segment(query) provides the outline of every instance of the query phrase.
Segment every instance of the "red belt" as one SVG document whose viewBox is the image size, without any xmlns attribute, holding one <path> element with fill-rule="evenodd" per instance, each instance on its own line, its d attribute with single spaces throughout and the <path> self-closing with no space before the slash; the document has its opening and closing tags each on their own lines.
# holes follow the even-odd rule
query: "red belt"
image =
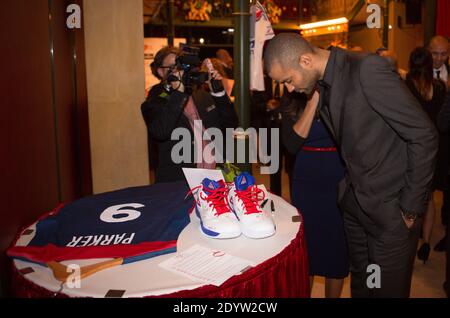
<svg viewBox="0 0 450 318">
<path fill-rule="evenodd" d="M 337 148 L 336 147 L 322 148 L 308 147 L 304 146 L 303 148 L 302 146 L 302 150 L 306 151 L 315 152 L 336 152 L 337 150 Z"/>
</svg>

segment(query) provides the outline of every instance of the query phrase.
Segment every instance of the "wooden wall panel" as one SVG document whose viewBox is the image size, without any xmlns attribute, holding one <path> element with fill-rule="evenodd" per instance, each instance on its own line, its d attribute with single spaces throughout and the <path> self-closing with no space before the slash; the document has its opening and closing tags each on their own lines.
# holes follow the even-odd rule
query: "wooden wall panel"
<svg viewBox="0 0 450 318">
<path fill-rule="evenodd" d="M 43 213 L 52 209 L 60 202 L 68 202 L 92 192 L 92 179 L 90 173 L 90 153 L 87 111 L 86 85 L 83 30 L 69 30 L 66 25 L 66 7 L 69 3 L 77 3 L 81 5 L 81 1 L 45 0 L 5 0 L 0 2 L 0 39 L 2 46 L 0 53 L 0 133 L 1 143 L 0 164 L 1 168 L 0 245 L 0 278 L 3 285 L 8 279 L 9 262 L 4 254 L 19 229 L 32 222 Z"/>
<path fill-rule="evenodd" d="M 0 133 L 2 140 L 2 153 L 1 158 L 2 180 L 0 188 L 2 203 L 0 210 L 0 251 L 2 256 L 1 267 L 2 274 L 7 274 L 4 253 L 19 228 L 32 221 L 43 212 L 55 206 L 58 202 L 58 182 L 56 166 L 55 128 L 53 119 L 51 75 L 49 52 L 48 1 L 8 0 L 0 3 L 1 38 L 2 46 L 0 61 L 1 79 L 0 116 L 1 120 Z"/>
</svg>

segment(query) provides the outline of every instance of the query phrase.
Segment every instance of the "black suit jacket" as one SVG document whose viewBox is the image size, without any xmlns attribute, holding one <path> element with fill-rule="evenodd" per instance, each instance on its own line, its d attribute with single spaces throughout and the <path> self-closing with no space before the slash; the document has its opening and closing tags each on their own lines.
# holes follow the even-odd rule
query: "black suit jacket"
<svg viewBox="0 0 450 318">
<path fill-rule="evenodd" d="M 447 92 L 446 100 L 437 118 L 437 126 L 440 131 L 446 133 L 450 131 L 450 91 Z"/>
<path fill-rule="evenodd" d="M 403 210 L 421 215 L 426 211 L 433 174 L 438 142 L 438 136 L 433 124 L 395 71 L 385 59 L 375 55 L 364 55 L 350 52 L 337 48 L 333 48 L 336 55 L 334 71 L 332 75 L 329 112 L 329 117 L 324 106 L 319 105 L 321 116 L 335 138 L 346 166 L 346 176 L 339 186 L 339 199 L 341 199 L 347 187 L 351 184 L 360 205 L 368 216 L 379 226 L 388 226 L 392 218 L 384 208 L 382 203 L 391 202 Z"/>
<path fill-rule="evenodd" d="M 155 167 L 156 177 L 156 182 L 170 182 L 174 181 L 185 180 L 182 170 L 183 167 L 196 167 L 193 156 L 194 152 L 194 142 L 193 132 L 188 119 L 184 114 L 184 107 L 188 99 L 188 95 L 177 91 L 170 93 L 164 90 L 163 86 L 159 84 L 153 87 L 150 91 L 147 100 L 142 104 L 141 109 L 148 130 L 149 152 L 150 157 L 157 151 L 157 160 L 150 159 Z M 192 96 L 205 129 L 213 127 L 221 129 L 225 134 L 225 128 L 235 128 L 237 124 L 237 115 L 227 95 L 220 97 L 212 97 L 209 93 L 202 89 L 198 89 L 193 92 Z M 172 149 L 179 141 L 171 139 L 172 132 L 177 128 L 186 128 L 190 132 L 192 144 L 191 151 L 191 159 L 189 163 L 176 163 L 172 161 L 171 155 Z"/>
</svg>

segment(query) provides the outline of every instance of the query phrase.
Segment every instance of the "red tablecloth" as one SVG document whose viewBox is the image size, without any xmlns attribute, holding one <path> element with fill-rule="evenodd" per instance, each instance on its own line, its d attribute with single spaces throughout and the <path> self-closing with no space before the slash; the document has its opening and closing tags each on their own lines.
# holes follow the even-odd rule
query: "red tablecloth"
<svg viewBox="0 0 450 318">
<path fill-rule="evenodd" d="M 279 254 L 238 276 L 233 277 L 219 287 L 210 285 L 191 290 L 182 291 L 170 294 L 163 295 L 157 297 L 196 298 L 305 298 L 310 296 L 307 252 L 302 221 L 302 225 L 295 239 Z M 12 279 L 13 293 L 16 297 L 68 297 L 67 295 L 59 293 L 56 294 L 33 283 L 26 278 L 26 273 L 20 273 L 13 264 L 13 275 Z"/>
</svg>

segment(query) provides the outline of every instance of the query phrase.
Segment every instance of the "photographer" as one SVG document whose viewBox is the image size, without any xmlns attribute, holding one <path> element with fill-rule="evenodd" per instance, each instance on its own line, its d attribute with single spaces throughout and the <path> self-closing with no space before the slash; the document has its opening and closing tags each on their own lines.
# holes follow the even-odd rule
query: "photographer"
<svg viewBox="0 0 450 318">
<path fill-rule="evenodd" d="M 156 182 L 168 182 L 184 180 L 182 167 L 215 168 L 215 163 L 210 164 L 203 162 L 195 164 L 193 141 L 191 149 L 192 159 L 187 163 L 174 163 L 171 157 L 172 148 L 180 141 L 171 139 L 171 134 L 175 128 L 186 128 L 191 134 L 191 140 L 194 141 L 194 121 L 202 120 L 203 130 L 213 127 L 220 128 L 224 133 L 226 128 L 235 128 L 237 124 L 237 116 L 228 97 L 223 88 L 215 89 L 209 93 L 202 88 L 201 82 L 209 75 L 208 83 L 211 88 L 211 79 L 221 81 L 221 76 L 214 70 L 208 74 L 196 72 L 196 68 L 191 69 L 191 65 L 187 65 L 186 61 L 199 63 L 198 56 L 192 55 L 185 56 L 185 52 L 173 47 L 165 47 L 156 54 L 155 59 L 151 66 L 152 72 L 161 82 L 151 88 L 146 101 L 142 104 L 141 109 L 148 131 L 149 144 L 153 143 L 157 145 L 158 159 L 154 164 L 156 169 Z M 208 142 L 198 140 L 203 150 Z"/>
</svg>

